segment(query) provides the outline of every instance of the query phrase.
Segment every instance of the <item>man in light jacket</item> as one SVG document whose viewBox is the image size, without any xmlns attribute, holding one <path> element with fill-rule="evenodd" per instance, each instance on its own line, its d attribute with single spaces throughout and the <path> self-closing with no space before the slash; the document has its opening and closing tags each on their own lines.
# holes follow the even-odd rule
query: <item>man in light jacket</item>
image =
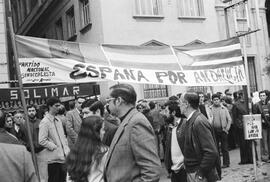
<svg viewBox="0 0 270 182">
<path fill-rule="evenodd" d="M 46 148 L 43 150 L 43 154 L 47 156 L 48 166 L 48 182 L 64 182 L 66 178 L 66 170 L 64 170 L 64 166 L 66 155 L 68 154 L 69 150 L 67 140 L 65 136 L 63 127 L 62 123 L 56 116 L 61 105 L 60 102 L 61 101 L 57 98 L 52 97 L 47 100 L 47 105 L 49 109 L 49 112 L 42 120 L 39 127 L 40 128 L 39 135 L 39 144 Z"/>
<path fill-rule="evenodd" d="M 221 104 L 220 100 L 220 96 L 217 94 L 213 94 L 212 98 L 213 102 L 213 105 L 209 107 L 209 108 L 212 113 L 213 118 L 212 123 L 213 128 L 214 128 L 217 144 L 218 150 L 219 148 L 219 143 L 221 143 L 221 149 L 223 157 L 223 164 L 222 168 L 226 168 L 229 167 L 230 163 L 229 153 L 228 148 L 228 134 L 231 124 L 232 120 L 228 110 L 225 106 Z"/>
<path fill-rule="evenodd" d="M 66 124 L 66 128 L 68 141 L 69 147 L 72 147 L 76 141 L 78 134 L 80 130 L 80 128 L 82 121 L 80 114 L 81 114 L 81 107 L 82 103 L 86 100 L 83 98 L 77 98 L 75 102 L 75 108 L 67 112 L 66 115 L 67 120 Z"/>
</svg>

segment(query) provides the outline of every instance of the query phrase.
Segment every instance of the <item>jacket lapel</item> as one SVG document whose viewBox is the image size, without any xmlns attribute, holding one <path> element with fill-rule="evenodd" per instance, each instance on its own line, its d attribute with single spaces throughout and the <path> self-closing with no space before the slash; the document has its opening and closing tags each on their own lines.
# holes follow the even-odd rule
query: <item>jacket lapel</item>
<svg viewBox="0 0 270 182">
<path fill-rule="evenodd" d="M 112 153 L 114 150 L 115 146 L 120 138 L 122 134 L 123 133 L 126 126 L 131 118 L 137 113 L 139 112 L 135 109 L 133 109 L 125 118 L 119 126 L 115 134 L 111 144 L 110 147 L 105 164 L 105 168 L 107 168 L 108 163 L 111 157 Z"/>
</svg>

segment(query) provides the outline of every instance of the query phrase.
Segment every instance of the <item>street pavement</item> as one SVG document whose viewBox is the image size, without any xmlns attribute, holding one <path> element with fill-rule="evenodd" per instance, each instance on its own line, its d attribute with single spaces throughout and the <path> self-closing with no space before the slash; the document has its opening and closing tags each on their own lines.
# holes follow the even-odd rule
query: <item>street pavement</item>
<svg viewBox="0 0 270 182">
<path fill-rule="evenodd" d="M 240 156 L 239 149 L 235 149 L 230 151 L 230 160 L 231 164 L 229 168 L 222 169 L 222 178 L 221 182 L 251 182 L 255 181 L 260 182 L 270 182 L 270 163 L 266 163 L 262 162 L 257 168 L 257 180 L 255 180 L 255 177 L 253 168 L 253 164 L 241 165 L 237 164 L 240 162 Z M 160 182 L 170 182 L 170 178 L 167 178 L 168 175 L 164 166 L 163 164 L 163 167 L 162 174 Z"/>
</svg>

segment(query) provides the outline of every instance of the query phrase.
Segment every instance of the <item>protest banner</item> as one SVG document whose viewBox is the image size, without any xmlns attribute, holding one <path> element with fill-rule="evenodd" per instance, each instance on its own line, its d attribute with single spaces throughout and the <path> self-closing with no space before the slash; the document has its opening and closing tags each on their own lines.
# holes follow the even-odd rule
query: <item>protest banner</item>
<svg viewBox="0 0 270 182">
<path fill-rule="evenodd" d="M 61 41 L 21 36 L 16 36 L 21 71 L 23 83 L 60 83 L 65 82 L 74 83 L 93 82 L 109 80 L 121 82 L 128 82 L 148 84 L 178 85 L 183 86 L 196 86 L 241 85 L 246 85 L 246 79 L 239 40 L 236 38 L 197 46 L 187 47 L 177 47 L 161 46 L 157 47 L 135 46 L 113 45 L 104 45 L 100 46 L 96 45 Z"/>
</svg>

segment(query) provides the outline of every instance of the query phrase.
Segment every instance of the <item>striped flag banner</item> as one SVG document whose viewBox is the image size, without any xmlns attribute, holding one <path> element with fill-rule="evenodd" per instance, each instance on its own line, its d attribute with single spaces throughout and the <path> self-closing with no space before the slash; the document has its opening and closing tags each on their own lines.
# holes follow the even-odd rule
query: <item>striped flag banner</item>
<svg viewBox="0 0 270 182">
<path fill-rule="evenodd" d="M 46 39 L 16 35 L 16 42 L 23 83 L 60 83 L 65 82 L 72 83 L 93 82 L 109 80 L 123 82 L 128 82 L 148 84 L 180 85 L 187 86 L 245 85 L 246 85 L 246 80 L 242 57 L 240 44 L 237 38 L 206 44 L 194 46 L 174 46 L 141 46 L 119 45 L 102 45 L 81 43 Z"/>
</svg>

